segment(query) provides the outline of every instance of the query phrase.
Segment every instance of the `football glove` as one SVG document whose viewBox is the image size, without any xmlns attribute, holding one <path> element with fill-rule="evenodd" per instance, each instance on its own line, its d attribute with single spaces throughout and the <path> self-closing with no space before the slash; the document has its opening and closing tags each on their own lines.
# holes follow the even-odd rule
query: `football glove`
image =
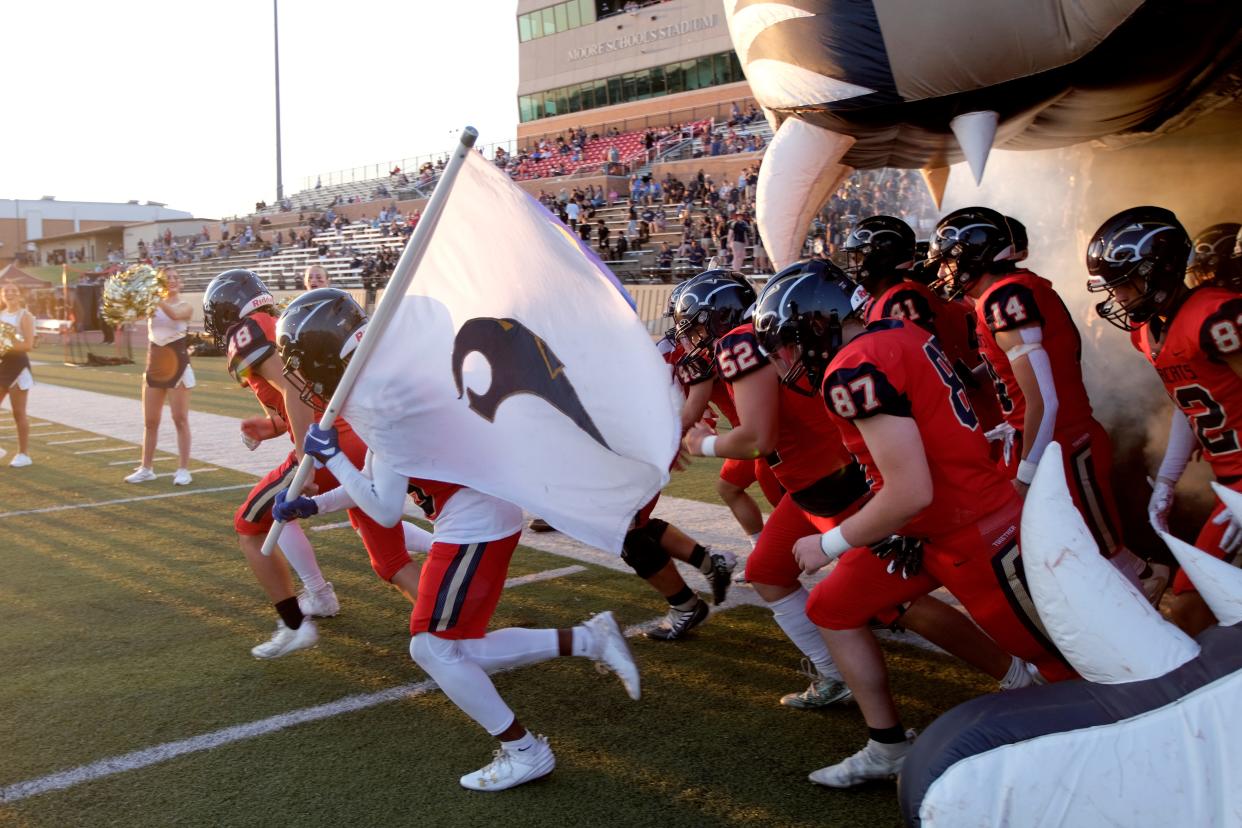
<svg viewBox="0 0 1242 828">
<path fill-rule="evenodd" d="M 333 427 L 326 429 L 320 428 L 318 424 L 312 422 L 307 431 L 304 441 L 304 451 L 321 464 L 325 464 L 333 457 L 339 453 L 338 431 Z"/>
<path fill-rule="evenodd" d="M 1163 478 L 1147 479 L 1152 488 L 1152 493 L 1147 508 L 1150 522 L 1153 527 L 1162 531 L 1168 532 L 1168 517 L 1174 501 L 1174 495 L 1175 483 Z"/>
<path fill-rule="evenodd" d="M 923 539 L 893 535 L 887 539 L 871 546 L 872 553 L 882 559 L 888 560 L 887 571 L 891 574 L 900 573 L 904 580 L 918 574 L 921 570 L 923 554 Z"/>
<path fill-rule="evenodd" d="M 1242 528 L 1239 524 L 1239 519 L 1226 507 L 1219 515 L 1211 520 L 1214 525 L 1222 525 L 1227 524 L 1220 542 L 1220 548 L 1227 556 L 1237 552 L 1242 546 Z"/>
<path fill-rule="evenodd" d="M 288 490 L 278 492 L 272 510 L 272 515 L 275 520 L 283 523 L 291 520 L 308 518 L 318 513 L 318 505 L 312 498 L 305 496 L 300 496 L 292 500 L 287 500 Z"/>
<path fill-rule="evenodd" d="M 1009 465 L 1015 444 L 1017 432 L 1009 423 L 1003 423 L 988 431 L 984 435 L 988 442 L 1000 442 L 1002 451 L 1004 465 Z"/>
</svg>

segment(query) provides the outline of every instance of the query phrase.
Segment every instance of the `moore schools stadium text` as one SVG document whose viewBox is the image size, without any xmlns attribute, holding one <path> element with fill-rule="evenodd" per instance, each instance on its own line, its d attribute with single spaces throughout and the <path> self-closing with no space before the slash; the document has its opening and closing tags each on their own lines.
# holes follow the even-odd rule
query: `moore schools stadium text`
<svg viewBox="0 0 1242 828">
<path fill-rule="evenodd" d="M 719 24 L 719 14 L 711 14 L 665 26 L 630 34 L 607 41 L 603 41 L 584 47 L 568 50 L 568 58 L 570 62 L 669 38 L 713 28 Z"/>
</svg>

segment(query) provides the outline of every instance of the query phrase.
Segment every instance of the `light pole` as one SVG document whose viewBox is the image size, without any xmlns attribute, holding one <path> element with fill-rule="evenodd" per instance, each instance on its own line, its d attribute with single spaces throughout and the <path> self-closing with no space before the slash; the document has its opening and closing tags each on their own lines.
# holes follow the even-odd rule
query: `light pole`
<svg viewBox="0 0 1242 828">
<path fill-rule="evenodd" d="M 275 82 L 276 161 L 276 198 L 279 205 L 283 200 L 283 193 L 281 147 L 280 93 L 279 54 L 278 14 L 278 0 L 273 0 L 274 42 Z"/>
</svg>

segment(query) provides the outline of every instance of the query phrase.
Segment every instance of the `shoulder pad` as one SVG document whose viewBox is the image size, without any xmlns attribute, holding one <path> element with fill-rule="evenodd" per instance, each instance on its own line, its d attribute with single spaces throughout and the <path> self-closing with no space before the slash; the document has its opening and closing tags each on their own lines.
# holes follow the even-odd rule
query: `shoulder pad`
<svg viewBox="0 0 1242 828">
<path fill-rule="evenodd" d="M 764 367 L 770 361 L 760 351 L 757 339 L 752 329 L 732 331 L 718 340 L 715 351 L 716 373 L 723 381 L 732 383 Z"/>
<path fill-rule="evenodd" d="M 1218 360 L 1234 356 L 1242 352 L 1242 297 L 1231 297 L 1222 302 L 1210 313 L 1204 319 L 1199 328 L 1199 346 L 1211 359 Z"/>
<path fill-rule="evenodd" d="M 244 384 L 246 375 L 256 366 L 275 354 L 276 347 L 265 327 L 255 318 L 247 317 L 230 331 L 228 337 L 227 361 L 229 373 L 240 383 Z"/>
<path fill-rule="evenodd" d="M 838 368 L 825 378 L 823 389 L 824 398 L 829 410 L 846 420 L 864 419 L 881 413 L 904 417 L 912 417 L 912 406 L 907 396 L 895 388 L 883 371 L 870 361 L 855 366 Z"/>
<path fill-rule="evenodd" d="M 994 332 L 1014 330 L 1032 325 L 1042 325 L 1044 321 L 1033 290 L 1029 286 L 1016 282 L 1011 282 L 995 288 L 980 299 L 983 305 L 983 316 L 989 329 Z"/>
</svg>

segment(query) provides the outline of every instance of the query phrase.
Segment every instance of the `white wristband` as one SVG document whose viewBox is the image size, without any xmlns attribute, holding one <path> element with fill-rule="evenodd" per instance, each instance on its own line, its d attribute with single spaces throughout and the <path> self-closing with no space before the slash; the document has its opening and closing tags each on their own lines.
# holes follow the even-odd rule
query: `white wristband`
<svg viewBox="0 0 1242 828">
<path fill-rule="evenodd" d="M 712 435 L 703 439 L 700 449 L 700 455 L 707 457 L 714 457 L 716 456 L 714 447 L 717 440 L 717 435 Z"/>
<path fill-rule="evenodd" d="M 1016 478 L 1019 482 L 1029 486 L 1033 480 L 1039 464 L 1023 459 L 1018 466 Z"/>
<path fill-rule="evenodd" d="M 851 548 L 851 544 L 844 538 L 841 525 L 820 536 L 820 548 L 823 553 L 830 561 L 834 561 Z"/>
</svg>

